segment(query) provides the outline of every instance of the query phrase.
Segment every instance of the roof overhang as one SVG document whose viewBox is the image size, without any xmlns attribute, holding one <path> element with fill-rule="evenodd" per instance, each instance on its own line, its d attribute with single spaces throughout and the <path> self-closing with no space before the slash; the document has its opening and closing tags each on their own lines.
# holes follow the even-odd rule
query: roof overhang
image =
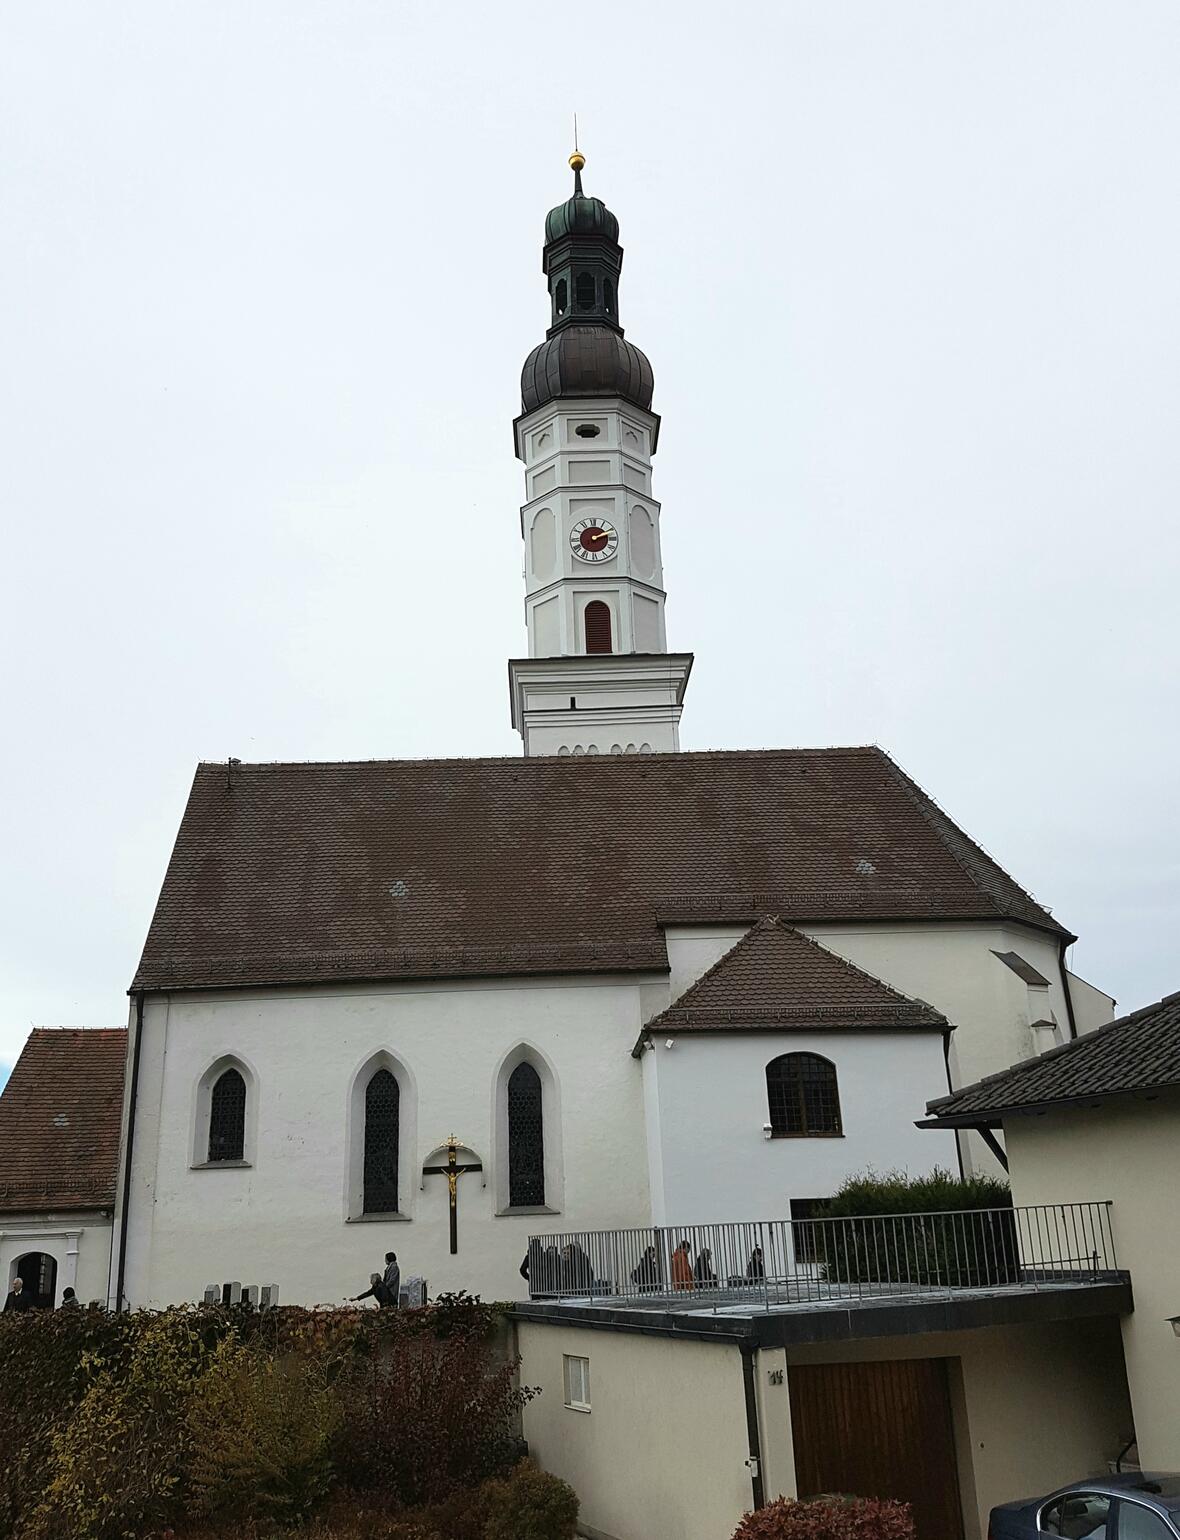
<svg viewBox="0 0 1180 1540">
<path fill-rule="evenodd" d="M 1064 1098 L 1028 1102 L 1000 1108 L 969 1110 L 942 1115 L 935 1113 L 915 1123 L 918 1128 L 1000 1128 L 1006 1119 L 1029 1116 L 1040 1116 L 1050 1112 L 1084 1110 L 1101 1107 L 1117 1101 L 1155 1101 L 1166 1095 L 1180 1092 L 1180 1083 L 1169 1083 L 1156 1087 L 1121 1088 L 1107 1092 Z M 928 1112 L 938 1103 L 932 1103 L 928 1105 Z"/>
</svg>

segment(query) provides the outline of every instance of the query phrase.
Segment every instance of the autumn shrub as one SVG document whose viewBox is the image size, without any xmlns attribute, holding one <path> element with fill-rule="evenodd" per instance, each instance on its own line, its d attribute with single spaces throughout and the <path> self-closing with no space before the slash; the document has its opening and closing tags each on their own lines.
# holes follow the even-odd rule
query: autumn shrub
<svg viewBox="0 0 1180 1540">
<path fill-rule="evenodd" d="M 113 1366 L 98 1355 L 87 1355 L 81 1367 L 92 1376 L 84 1394 L 52 1430 L 44 1489 L 22 1533 L 51 1540 L 65 1533 L 80 1540 L 105 1540 L 162 1526 L 180 1511 L 184 1467 L 189 1447 L 186 1412 L 192 1386 L 201 1369 L 203 1349 L 198 1333 L 190 1326 L 180 1329 L 164 1315 L 142 1330 L 132 1347 L 126 1365 Z"/>
<path fill-rule="evenodd" d="M 485 1540 L 574 1540 L 579 1506 L 578 1497 L 569 1485 L 526 1460 L 519 1463 L 505 1479 L 490 1483 L 486 1489 L 487 1517 L 484 1532 Z"/>
<path fill-rule="evenodd" d="M 340 1408 L 320 1363 L 288 1354 L 279 1359 L 264 1349 L 246 1347 L 231 1335 L 220 1342 L 190 1396 L 186 1419 L 190 1453 L 187 1475 L 195 1509 L 215 1514 L 230 1513 L 240 1519 L 275 1519 L 287 1524 L 304 1518 L 326 1494 L 332 1482 L 331 1443 L 340 1420 Z"/>
<path fill-rule="evenodd" d="M 908 1505 L 888 1500 L 853 1498 L 837 1498 L 797 1501 L 781 1497 L 759 1510 L 746 1514 L 732 1540 L 915 1540 L 915 1530 Z"/>
<path fill-rule="evenodd" d="M 485 1331 L 451 1322 L 442 1337 L 403 1337 L 392 1351 L 355 1354 L 341 1367 L 334 1386 L 346 1412 L 336 1444 L 335 1462 L 343 1480 L 356 1491 L 379 1491 L 406 1507 L 437 1503 L 506 1470 L 518 1453 L 519 1411 L 535 1392 L 517 1387 L 515 1362 L 496 1361 Z"/>
</svg>

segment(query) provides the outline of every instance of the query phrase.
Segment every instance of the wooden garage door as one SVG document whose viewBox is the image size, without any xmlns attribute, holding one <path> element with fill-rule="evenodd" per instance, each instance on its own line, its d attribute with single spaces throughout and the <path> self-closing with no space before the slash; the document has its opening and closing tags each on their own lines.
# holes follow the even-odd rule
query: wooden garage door
<svg viewBox="0 0 1180 1540">
<path fill-rule="evenodd" d="M 788 1371 L 798 1496 L 839 1493 L 900 1499 L 912 1504 L 919 1540 L 962 1540 L 963 1534 L 946 1363 L 942 1358 L 882 1362 L 791 1366 Z"/>
</svg>

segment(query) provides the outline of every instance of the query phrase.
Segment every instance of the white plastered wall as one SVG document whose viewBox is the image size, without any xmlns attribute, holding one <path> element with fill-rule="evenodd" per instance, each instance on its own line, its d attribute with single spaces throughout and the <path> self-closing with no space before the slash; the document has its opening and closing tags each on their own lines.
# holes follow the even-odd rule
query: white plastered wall
<svg viewBox="0 0 1180 1540">
<path fill-rule="evenodd" d="M 940 1011 L 956 1028 L 951 1041 L 950 1069 L 953 1086 L 965 1085 L 1039 1053 L 1046 1045 L 1031 1028 L 1030 988 L 994 954 L 1015 951 L 1049 980 L 1048 1005 L 1059 1025 L 1063 1041 L 1068 1035 L 1068 1015 L 1057 939 L 1024 925 L 983 922 L 806 924 L 797 927 L 829 949 L 912 998 L 922 999 Z M 742 926 L 685 926 L 667 930 L 672 996 L 673 1000 L 745 934 Z M 1000 1168 L 978 1137 L 971 1133 L 962 1139 L 966 1161 L 974 1168 L 1001 1175 Z M 1098 1026 L 1106 996 L 1093 989 L 1084 999 L 1085 1024 Z M 922 1101 L 947 1094 L 945 1074 L 922 1082 Z"/>
<path fill-rule="evenodd" d="M 1117 1265 L 1130 1271 L 1136 1308 L 1123 1322 L 1126 1367 L 1143 1468 L 1180 1471 L 1180 1344 L 1168 1321 L 1180 1313 L 1180 1237 L 1172 1220 L 1176 1179 L 1180 1163 L 1180 1098 L 1172 1094 L 1158 1100 L 1117 1102 L 1101 1107 L 1010 1118 L 1004 1124 L 1015 1202 L 1027 1204 L 1112 1200 L 1111 1217 Z"/>
<path fill-rule="evenodd" d="M 790 1199 L 831 1197 L 845 1178 L 872 1167 L 878 1170 L 904 1169 L 916 1175 L 955 1165 L 954 1136 L 918 1130 L 913 1124 L 924 1114 L 926 1097 L 945 1089 L 943 1035 L 938 1032 L 760 1032 L 729 1030 L 706 1034 L 681 1033 L 670 1037 L 657 1033 L 642 1058 L 649 1123 L 654 1109 L 658 1122 L 658 1160 L 652 1159 L 650 1180 L 654 1223 L 666 1225 L 787 1218 Z M 765 1138 L 768 1111 L 765 1070 L 769 1060 L 785 1052 L 817 1053 L 836 1065 L 843 1137 Z"/>
<path fill-rule="evenodd" d="M 80 1302 L 106 1301 L 111 1250 L 112 1227 L 110 1219 L 90 1213 L 63 1213 L 46 1215 L 0 1215 L 0 1276 L 9 1287 L 20 1258 L 30 1252 L 49 1253 L 57 1263 L 55 1305 L 60 1304 L 64 1288 L 73 1287 Z"/>
<path fill-rule="evenodd" d="M 509 982 L 433 983 L 149 998 L 146 1003 L 130 1211 L 126 1293 L 133 1306 L 196 1299 L 208 1283 L 277 1284 L 284 1303 L 336 1302 L 362 1290 L 387 1249 L 397 1251 L 404 1276 L 423 1275 L 433 1293 L 464 1288 L 490 1298 L 517 1298 L 524 1290 L 519 1268 L 530 1234 L 542 1229 L 611 1228 L 647 1223 L 649 1206 L 640 1066 L 629 1055 L 642 1021 L 640 980 L 553 979 Z M 497 1215 L 498 1170 L 497 1075 L 524 1044 L 547 1062 L 560 1103 L 560 1160 L 552 1168 L 561 1212 Z M 399 1204 L 404 1220 L 346 1220 L 351 1206 L 349 1108 L 356 1072 L 382 1052 L 404 1067 Z M 257 1126 L 249 1165 L 193 1169 L 197 1088 L 210 1063 L 230 1054 L 246 1062 L 257 1081 Z M 480 1156 L 485 1172 L 463 1176 L 458 1187 L 458 1255 L 450 1256 L 446 1179 L 420 1176 L 425 1158 L 453 1133 Z"/>
<path fill-rule="evenodd" d="M 533 1325 L 518 1322 L 522 1385 L 540 1387 L 542 1394 L 524 1409 L 524 1427 L 531 1453 L 544 1468 L 568 1481 L 578 1493 L 586 1533 L 617 1540 L 727 1540 L 752 1502 L 741 1356 L 737 1346 L 585 1329 Z M 589 1358 L 591 1411 L 587 1413 L 564 1407 L 564 1354 Z"/>
</svg>

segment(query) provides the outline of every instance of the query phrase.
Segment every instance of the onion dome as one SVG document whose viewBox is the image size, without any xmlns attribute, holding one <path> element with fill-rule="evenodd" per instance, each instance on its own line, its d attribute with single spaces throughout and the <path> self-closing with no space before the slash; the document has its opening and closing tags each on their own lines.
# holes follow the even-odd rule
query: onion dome
<svg viewBox="0 0 1180 1540">
<path fill-rule="evenodd" d="M 560 397 L 617 397 L 650 411 L 654 383 L 651 365 L 643 352 L 625 339 L 618 317 L 618 289 L 623 259 L 617 219 L 599 199 L 585 196 L 580 178 L 586 158 L 577 152 L 569 158 L 575 180 L 573 197 L 548 212 L 543 262 L 551 301 L 551 324 L 545 341 L 530 353 L 522 373 L 522 410 L 526 413 Z"/>
<path fill-rule="evenodd" d="M 527 413 L 558 397 L 604 396 L 617 397 L 650 411 L 654 385 L 653 370 L 645 354 L 616 330 L 597 325 L 572 325 L 558 330 L 530 352 L 521 375 L 522 410 Z"/>
</svg>

